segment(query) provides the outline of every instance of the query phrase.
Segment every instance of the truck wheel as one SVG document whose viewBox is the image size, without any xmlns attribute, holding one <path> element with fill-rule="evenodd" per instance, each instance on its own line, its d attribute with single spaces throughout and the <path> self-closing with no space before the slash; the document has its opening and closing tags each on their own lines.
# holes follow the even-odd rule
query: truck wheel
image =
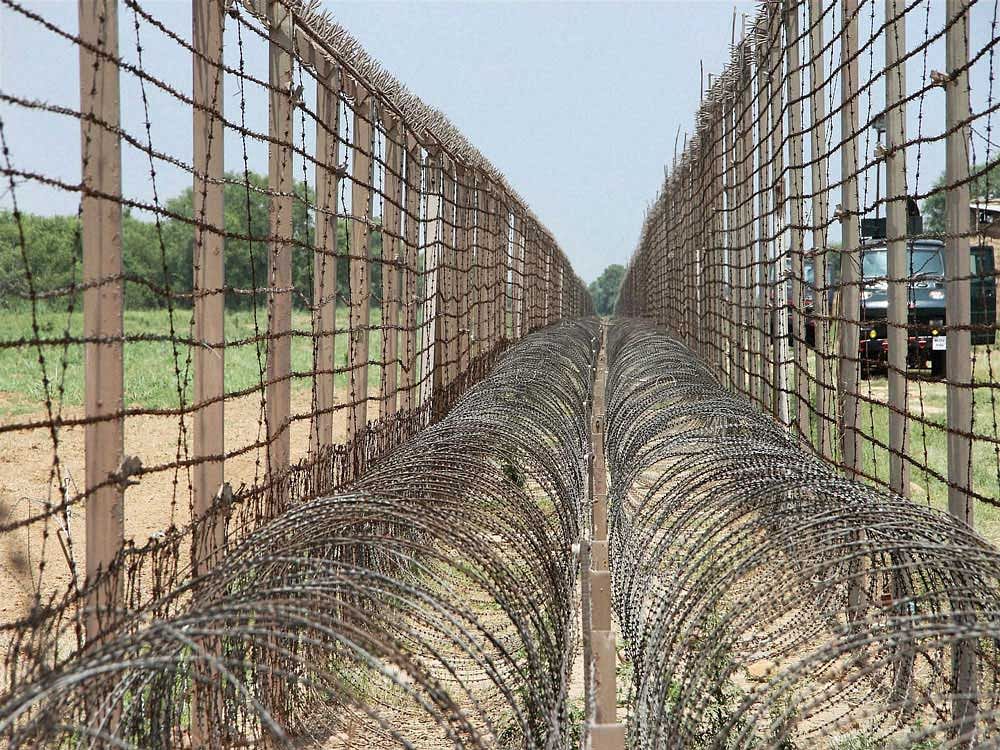
<svg viewBox="0 0 1000 750">
<path fill-rule="evenodd" d="M 931 364 L 931 373 L 933 377 L 942 378 L 946 376 L 946 351 L 933 351 L 930 358 Z"/>
</svg>

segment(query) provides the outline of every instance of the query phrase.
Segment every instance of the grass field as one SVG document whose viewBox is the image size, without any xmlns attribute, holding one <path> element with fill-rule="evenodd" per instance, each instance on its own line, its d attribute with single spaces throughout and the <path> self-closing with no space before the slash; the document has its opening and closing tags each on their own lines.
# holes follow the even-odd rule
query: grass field
<svg viewBox="0 0 1000 750">
<path fill-rule="evenodd" d="M 947 476 L 947 398 L 945 381 L 931 379 L 927 371 L 913 370 L 908 387 L 907 413 L 928 422 L 909 421 L 910 495 L 914 501 L 943 509 L 947 509 L 947 485 L 922 468 L 926 466 L 942 476 Z M 1000 502 L 1000 394 L 988 386 L 974 389 L 974 433 L 991 438 L 974 441 L 971 471 L 975 492 Z M 878 373 L 859 382 L 859 392 L 862 398 L 881 403 L 862 403 L 858 421 L 862 437 L 862 451 L 865 471 L 887 485 L 889 478 L 889 451 L 875 443 L 889 444 L 889 409 L 884 405 L 888 400 L 888 383 L 884 373 Z M 974 347 L 974 380 L 980 387 L 1000 380 L 1000 348 Z M 988 538 L 1000 544 L 1000 507 L 978 501 L 976 509 L 976 526 Z M 810 370 L 815 372 L 811 354 Z"/>
<path fill-rule="evenodd" d="M 136 341 L 125 343 L 125 404 L 149 408 L 177 407 L 181 394 L 190 403 L 193 378 L 190 347 L 166 341 Z M 33 345 L 0 348 L 0 419 L 41 411 L 45 397 L 38 348 Z M 84 398 L 84 346 L 79 344 L 67 345 L 44 345 L 45 369 L 53 396 L 62 388 L 64 406 L 81 406 Z M 226 348 L 225 384 L 227 392 L 236 392 L 260 383 L 261 370 L 266 360 L 266 342 L 245 344 Z M 50 340 L 82 336 L 82 313 L 40 312 L 38 323 L 40 338 Z M 171 331 L 171 316 L 164 310 L 126 311 L 124 323 L 127 337 L 146 334 L 166 335 Z M 225 323 L 227 341 L 239 341 L 253 337 L 256 330 L 267 332 L 267 310 L 260 310 L 255 324 L 252 311 L 227 312 Z M 0 311 L 0 344 L 34 338 L 30 313 Z M 292 345 L 292 369 L 304 372 L 312 370 L 313 340 L 307 336 L 295 336 Z M 178 337 L 191 337 L 191 314 L 188 309 L 173 313 L 173 330 Z M 347 364 L 346 333 L 336 336 L 336 365 L 341 368 Z M 311 330 L 309 311 L 295 311 L 293 315 L 293 329 L 305 331 Z M 372 331 L 370 335 L 371 359 L 378 359 L 381 345 L 381 331 Z M 369 367 L 369 385 L 377 388 L 381 376 L 379 366 Z M 337 329 L 346 328 L 348 311 L 343 307 L 337 309 Z M 293 380 L 293 388 L 311 388 L 311 378 L 304 377 Z M 371 323 L 376 326 L 380 324 L 380 310 L 371 309 Z M 337 375 L 338 390 L 347 383 L 346 373 Z"/>
<path fill-rule="evenodd" d="M 911 493 L 912 499 L 942 508 L 947 506 L 946 484 L 919 468 L 925 465 L 943 476 L 947 474 L 945 384 L 915 370 L 910 385 L 908 412 L 928 420 L 929 426 L 910 421 Z M 175 408 L 182 397 L 190 404 L 192 388 L 192 370 L 189 347 L 165 341 L 134 341 L 125 345 L 125 397 L 127 406 L 147 408 Z M 44 405 L 43 378 L 36 347 L 26 345 L 0 348 L 0 421 L 40 412 Z M 1000 432 L 1000 395 L 990 388 L 975 389 L 975 432 L 999 441 L 979 440 L 974 444 L 972 468 L 976 492 L 1000 500 Z M 61 386 L 63 406 L 78 407 L 83 403 L 83 345 L 49 345 L 42 347 L 53 397 Z M 863 453 L 866 472 L 888 482 L 888 451 L 875 445 L 869 438 L 888 444 L 888 408 L 863 404 L 859 422 L 863 437 Z M 226 390 L 231 393 L 259 385 L 266 355 L 264 344 L 230 345 L 226 351 Z M 43 312 L 38 322 L 42 339 L 57 340 L 65 335 L 78 338 L 82 333 L 82 314 Z M 126 335 L 169 334 L 171 321 L 167 311 L 128 311 L 125 315 Z M 26 312 L 0 311 L 0 343 L 32 338 L 31 316 Z M 988 353 L 985 347 L 976 347 L 975 378 L 980 385 L 1000 381 L 1000 348 Z M 227 312 L 225 324 L 227 341 L 234 342 L 252 337 L 256 329 L 252 311 Z M 293 338 L 292 369 L 306 373 L 312 369 L 313 339 L 305 335 Z M 992 539 L 1000 541 L 1000 509 L 980 502 L 977 509 L 977 526 Z M 861 395 L 879 402 L 887 401 L 887 384 L 884 374 L 860 382 Z M 174 313 L 173 328 L 177 336 L 190 336 L 191 311 L 184 310 Z M 346 334 L 339 334 L 336 341 L 336 366 L 345 367 L 347 355 Z M 304 331 L 311 329 L 308 311 L 296 311 L 293 315 L 293 328 Z M 377 359 L 381 346 L 381 331 L 370 333 L 371 358 Z M 379 366 L 369 367 L 369 388 L 376 393 L 381 375 Z M 292 388 L 300 393 L 312 387 L 311 377 L 295 378 Z M 337 309 L 337 328 L 347 328 L 347 308 Z M 262 332 L 267 326 L 266 310 L 260 310 L 256 324 Z M 346 373 L 337 376 L 338 393 L 346 387 Z M 380 324 L 380 310 L 371 310 L 372 325 Z"/>
</svg>

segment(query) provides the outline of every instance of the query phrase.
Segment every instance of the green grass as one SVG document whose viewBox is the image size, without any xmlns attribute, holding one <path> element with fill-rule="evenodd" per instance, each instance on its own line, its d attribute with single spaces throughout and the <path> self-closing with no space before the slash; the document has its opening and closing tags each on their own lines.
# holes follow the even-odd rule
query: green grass
<svg viewBox="0 0 1000 750">
<path fill-rule="evenodd" d="M 191 347 L 169 341 L 127 341 L 124 354 L 125 403 L 129 407 L 162 408 L 178 407 L 181 392 L 186 402 L 191 403 L 193 366 L 190 361 Z M 44 407 L 45 395 L 38 347 L 33 344 L 0 348 L 0 418 L 37 412 Z M 84 348 L 82 344 L 69 345 L 46 343 L 41 349 L 54 403 L 61 386 L 63 405 L 82 406 L 84 395 Z M 251 343 L 226 348 L 225 386 L 228 394 L 260 384 L 260 371 L 266 361 L 266 342 Z M 39 338 L 50 343 L 65 337 L 79 338 L 83 331 L 82 313 L 77 312 L 70 316 L 63 312 L 41 312 L 38 318 Z M 124 321 L 126 336 L 149 334 L 170 335 L 171 318 L 165 310 L 126 311 Z M 0 311 L 0 343 L 34 339 L 30 312 Z M 225 328 L 227 343 L 252 338 L 256 334 L 252 311 L 226 313 Z M 312 371 L 313 343 L 311 336 L 294 336 L 292 343 L 292 367 L 296 372 Z M 176 336 L 191 337 L 191 311 L 181 310 L 173 314 L 173 329 Z M 336 366 L 345 367 L 347 359 L 347 334 L 337 334 L 335 343 Z M 311 323 L 308 311 L 294 311 L 293 329 L 309 332 Z M 380 359 L 381 331 L 370 333 L 371 359 Z M 379 366 L 369 367 L 369 387 L 377 390 L 381 375 Z M 308 389 L 312 387 L 311 377 L 300 377 L 293 380 L 293 389 Z M 348 310 L 337 308 L 337 329 L 346 328 Z M 260 332 L 267 333 L 267 310 L 259 310 L 257 320 Z M 371 324 L 378 326 L 381 318 L 379 309 L 371 309 Z M 347 374 L 337 374 L 337 388 L 346 387 Z"/>
<path fill-rule="evenodd" d="M 926 466 L 942 476 L 947 476 L 947 396 L 945 382 L 931 378 L 926 371 L 913 369 L 908 387 L 908 413 L 926 420 L 927 424 L 911 419 L 908 424 L 909 446 L 907 454 L 912 460 L 909 466 L 910 494 L 912 500 L 947 510 L 947 485 L 921 467 Z M 862 402 L 858 418 L 864 472 L 886 485 L 889 480 L 889 452 L 874 441 L 887 445 L 889 441 L 889 410 L 885 405 Z M 988 440 L 976 440 L 973 444 L 972 469 L 974 491 L 989 498 L 1000 498 L 1000 457 L 997 444 Z M 974 432 L 1000 441 L 1000 392 L 991 398 L 992 388 L 974 388 Z M 974 380 L 978 386 L 1000 381 L 1000 349 L 993 349 L 991 362 L 986 347 L 975 347 Z M 976 502 L 975 523 L 978 530 L 993 541 L 1000 542 L 1000 509 L 984 502 Z M 859 392 L 863 398 L 884 403 L 888 401 L 888 383 L 884 372 L 859 381 Z M 814 372 L 813 357 L 810 353 L 810 371 Z M 793 410 L 795 399 L 790 399 Z"/>
</svg>

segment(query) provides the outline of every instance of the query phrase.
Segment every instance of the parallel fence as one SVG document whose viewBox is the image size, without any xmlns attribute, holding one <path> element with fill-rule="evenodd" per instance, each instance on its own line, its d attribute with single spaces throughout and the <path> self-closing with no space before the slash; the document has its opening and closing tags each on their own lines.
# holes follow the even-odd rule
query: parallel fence
<svg viewBox="0 0 1000 750">
<path fill-rule="evenodd" d="M 826 461 L 808 452 L 794 434 L 722 384 L 712 365 L 657 327 L 633 320 L 614 324 L 609 331 L 607 458 L 611 476 L 608 496 L 614 600 L 630 665 L 629 748 L 918 749 L 998 747 L 998 674 L 1000 552 L 953 516 L 844 477 Z"/>
<path fill-rule="evenodd" d="M 1000 234 L 994 80 L 998 14 L 996 4 L 963 0 L 787 0 L 763 3 L 734 43 L 731 62 L 722 74 L 709 80 L 693 131 L 649 211 L 619 299 L 618 311 L 659 321 L 707 360 L 731 387 L 777 417 L 818 454 L 856 475 L 922 502 L 945 505 L 970 524 L 978 506 L 983 533 L 997 537 L 995 508 L 1000 502 L 1000 435 L 997 424 L 996 269 L 993 249 Z"/>
<path fill-rule="evenodd" d="M 7 591 L 15 592 L 1 628 L 21 641 L 5 660 L 10 684 L 34 662 L 51 663 L 210 568 L 221 551 L 287 508 L 350 482 L 375 460 L 440 417 L 510 344 L 536 328 L 590 311 L 590 299 L 553 238 L 499 173 L 442 115 L 424 104 L 375 63 L 345 31 L 308 3 L 295 0 L 199 1 L 152 10 L 133 0 L 81 0 L 77 9 L 1 0 L 5 38 L 31 40 L 49 67 L 5 78 L 0 89 L 3 188 L 0 207 L 0 441 L 4 455 L 0 523 Z M 79 59 L 79 89 L 42 101 L 33 87 L 57 61 Z M 79 161 L 53 158 L 45 148 L 80 142 Z M 75 623 L 74 638 L 52 638 Z"/>
<path fill-rule="evenodd" d="M 577 647 L 578 559 L 572 548 L 582 531 L 588 472 L 588 407 L 599 327 L 592 320 L 549 326 L 520 340 L 440 421 L 422 431 L 344 491 L 299 504 L 249 533 L 186 591 L 175 589 L 153 614 L 105 632 L 102 640 L 52 668 L 35 668 L 0 698 L 0 735 L 5 747 L 418 748 L 568 748 L 579 718 L 570 705 L 572 666 Z"/>
</svg>

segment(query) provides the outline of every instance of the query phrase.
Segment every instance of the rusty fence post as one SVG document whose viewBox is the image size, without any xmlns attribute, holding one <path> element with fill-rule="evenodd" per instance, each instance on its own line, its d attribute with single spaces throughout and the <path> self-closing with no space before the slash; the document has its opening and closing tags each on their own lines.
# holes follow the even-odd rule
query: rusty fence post
<svg viewBox="0 0 1000 750">
<path fill-rule="evenodd" d="M 269 325 L 267 346 L 266 381 L 267 473 L 273 512 L 277 512 L 286 502 L 284 483 L 290 462 L 291 333 L 292 287 L 293 132 L 291 91 L 292 77 L 292 51 L 283 45 L 292 38 L 292 18 L 289 9 L 278 1 L 268 2 L 269 42 L 269 145 L 269 258 L 268 291 Z"/>
<path fill-rule="evenodd" d="M 373 121 L 374 111 L 371 93 L 358 81 L 354 81 L 353 124 L 353 146 L 349 267 L 350 290 L 348 374 L 350 408 L 347 428 L 346 443 L 354 449 L 361 450 L 359 443 L 366 431 L 368 419 L 371 279 L 371 262 L 370 247 L 372 220 Z"/>
<path fill-rule="evenodd" d="M 310 445 L 314 458 L 328 452 L 334 444 L 333 413 L 335 406 L 335 344 L 337 289 L 337 215 L 339 188 L 339 178 L 336 169 L 338 162 L 340 71 L 331 65 L 324 65 L 318 72 L 316 96 L 317 117 L 316 134 L 316 244 L 313 261 L 313 330 L 317 337 L 314 367 L 314 393 L 316 403 Z"/>
</svg>

